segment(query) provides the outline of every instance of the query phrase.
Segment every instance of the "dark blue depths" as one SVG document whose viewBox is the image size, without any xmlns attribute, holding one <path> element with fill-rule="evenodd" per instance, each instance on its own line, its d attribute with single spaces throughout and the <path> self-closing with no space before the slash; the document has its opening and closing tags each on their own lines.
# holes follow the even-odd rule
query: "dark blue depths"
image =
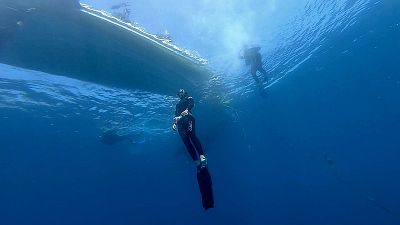
<svg viewBox="0 0 400 225">
<path fill-rule="evenodd" d="M 0 224 L 221 224 L 372 224 L 400 224 L 400 169 L 399 164 L 400 92 L 399 53 L 400 47 L 400 5 L 394 1 L 387 1 L 365 14 L 356 25 L 339 36 L 331 35 L 328 42 L 306 63 L 285 79 L 267 90 L 268 97 L 253 96 L 246 101 L 233 103 L 232 117 L 218 118 L 224 122 L 220 129 L 208 129 L 207 124 L 210 115 L 198 113 L 198 134 L 206 150 L 214 183 L 216 208 L 205 212 L 201 209 L 200 198 L 196 185 L 195 171 L 178 137 L 159 140 L 136 147 L 125 142 L 111 147 L 102 145 L 97 139 L 99 132 L 91 117 L 85 113 L 67 118 L 54 116 L 50 123 L 48 119 L 11 109 L 1 109 L 0 194 Z M 196 110 L 207 107 L 207 103 L 200 103 Z M 130 148 L 140 148 L 133 153 Z"/>
</svg>

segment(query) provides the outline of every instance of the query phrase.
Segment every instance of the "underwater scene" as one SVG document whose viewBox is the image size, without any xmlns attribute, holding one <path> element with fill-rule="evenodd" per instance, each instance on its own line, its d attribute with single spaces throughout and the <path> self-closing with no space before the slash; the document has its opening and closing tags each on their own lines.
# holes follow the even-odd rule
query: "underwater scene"
<svg viewBox="0 0 400 225">
<path fill-rule="evenodd" d="M 166 1 L 162 0 L 0 0 L 0 225 L 127 225 L 186 224 L 298 225 L 400 225 L 400 56 L 400 1 L 396 0 L 213 0 Z"/>
</svg>

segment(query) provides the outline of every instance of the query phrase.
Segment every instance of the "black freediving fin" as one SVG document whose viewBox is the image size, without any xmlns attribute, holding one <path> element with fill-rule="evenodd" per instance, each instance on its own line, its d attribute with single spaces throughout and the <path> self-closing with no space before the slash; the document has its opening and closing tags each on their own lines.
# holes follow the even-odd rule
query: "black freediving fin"
<svg viewBox="0 0 400 225">
<path fill-rule="evenodd" d="M 197 168 L 197 178 L 202 198 L 202 199 L 203 208 L 206 210 L 214 207 L 214 202 L 212 186 L 212 182 L 210 174 L 207 168 L 208 167 L 201 167 Z"/>
</svg>

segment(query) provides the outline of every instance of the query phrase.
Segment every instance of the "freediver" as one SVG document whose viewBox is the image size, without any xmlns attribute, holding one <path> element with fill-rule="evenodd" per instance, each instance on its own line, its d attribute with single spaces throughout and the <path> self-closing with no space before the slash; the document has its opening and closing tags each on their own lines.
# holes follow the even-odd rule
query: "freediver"
<svg viewBox="0 0 400 225">
<path fill-rule="evenodd" d="M 240 58 L 245 60 L 245 64 L 249 66 L 250 64 L 250 72 L 253 78 L 257 84 L 261 84 L 263 82 L 267 80 L 268 75 L 267 73 L 262 66 L 262 57 L 259 51 L 260 51 L 261 47 L 255 47 L 249 48 L 245 45 L 243 48 L 243 55 L 240 56 Z M 263 75 L 263 79 L 261 81 L 257 76 L 257 71 L 258 71 Z"/>
<path fill-rule="evenodd" d="M 174 130 L 178 130 L 179 134 L 189 153 L 196 165 L 197 171 L 197 179 L 202 199 L 202 204 L 204 209 L 207 210 L 214 207 L 214 199 L 213 194 L 212 181 L 211 176 L 208 170 L 206 157 L 205 156 L 200 142 L 196 135 L 195 130 L 195 119 L 193 116 L 191 111 L 194 106 L 194 101 L 192 97 L 184 90 L 180 89 L 177 95 L 180 99 L 179 103 L 176 105 L 176 109 L 172 127 Z"/>
<path fill-rule="evenodd" d="M 191 111 L 194 106 L 194 100 L 184 89 L 180 89 L 177 94 L 180 100 L 176 106 L 175 115 L 172 126 L 173 130 L 177 130 L 188 152 L 198 168 L 203 168 L 207 167 L 207 161 L 201 144 L 195 133 L 195 119 Z"/>
</svg>

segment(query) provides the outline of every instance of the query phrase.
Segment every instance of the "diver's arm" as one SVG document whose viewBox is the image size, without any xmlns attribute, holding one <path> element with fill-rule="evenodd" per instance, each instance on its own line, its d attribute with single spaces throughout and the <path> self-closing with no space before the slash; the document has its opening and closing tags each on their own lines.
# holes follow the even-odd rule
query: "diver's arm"
<svg viewBox="0 0 400 225">
<path fill-rule="evenodd" d="M 180 117 L 180 113 L 178 111 L 178 104 L 176 107 L 175 113 L 175 117 L 173 118 L 172 129 L 176 131 L 177 123 L 179 119 L 177 118 Z"/>
<path fill-rule="evenodd" d="M 172 127 L 173 130 L 176 131 L 178 121 L 180 120 L 182 116 L 177 116 L 179 117 L 174 117 Z"/>
<path fill-rule="evenodd" d="M 175 113 L 175 117 L 173 119 L 172 129 L 175 131 L 176 131 L 178 121 L 179 121 L 181 117 L 181 113 L 180 115 L 178 108 L 178 104 L 176 107 Z"/>
<path fill-rule="evenodd" d="M 180 114 L 178 111 L 178 107 L 176 107 L 175 113 L 175 117 L 179 116 Z"/>
</svg>

